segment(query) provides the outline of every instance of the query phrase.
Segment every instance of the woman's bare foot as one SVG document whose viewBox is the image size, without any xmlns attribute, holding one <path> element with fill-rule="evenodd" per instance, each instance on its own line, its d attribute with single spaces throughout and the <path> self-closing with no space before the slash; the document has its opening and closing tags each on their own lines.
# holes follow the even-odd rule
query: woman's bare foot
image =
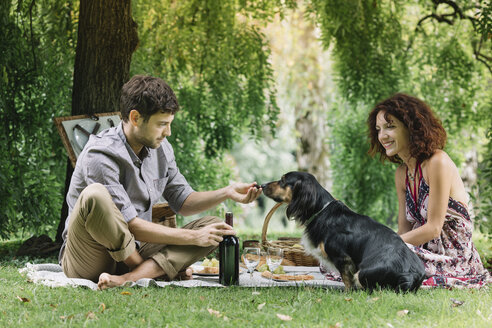
<svg viewBox="0 0 492 328">
<path fill-rule="evenodd" d="M 102 290 L 115 287 L 120 286 L 125 283 L 126 280 L 122 277 L 124 276 L 111 275 L 107 273 L 103 273 L 99 276 L 98 287 L 101 291 Z"/>
</svg>

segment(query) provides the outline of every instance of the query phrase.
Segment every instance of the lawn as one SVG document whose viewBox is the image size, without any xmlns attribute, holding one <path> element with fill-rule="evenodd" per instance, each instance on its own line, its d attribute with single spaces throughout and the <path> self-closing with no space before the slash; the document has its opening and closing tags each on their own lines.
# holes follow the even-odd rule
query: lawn
<svg viewBox="0 0 492 328">
<path fill-rule="evenodd" d="M 314 288 L 251 288 L 181 288 L 177 287 L 155 288 L 120 288 L 103 291 L 96 291 L 80 288 L 51 288 L 31 283 L 18 273 L 18 269 L 24 266 L 26 262 L 55 262 L 55 258 L 40 259 L 23 257 L 19 259 L 12 255 L 16 245 L 6 243 L 0 246 L 0 327 L 10 327 L 14 326 L 31 327 L 85 326 L 94 327 L 295 327 L 490 327 L 492 323 L 492 298 L 490 290 L 420 290 L 416 293 L 404 294 L 382 291 L 371 294 L 362 291 L 344 292 Z"/>
</svg>

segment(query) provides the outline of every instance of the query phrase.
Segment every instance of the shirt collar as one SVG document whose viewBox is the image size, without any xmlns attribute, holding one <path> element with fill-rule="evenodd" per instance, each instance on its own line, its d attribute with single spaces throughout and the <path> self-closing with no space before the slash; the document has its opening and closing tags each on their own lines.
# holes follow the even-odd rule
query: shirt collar
<svg viewBox="0 0 492 328">
<path fill-rule="evenodd" d="M 118 135 L 123 142 L 128 151 L 133 162 L 137 167 L 140 167 L 142 163 L 143 159 L 144 159 L 151 156 L 151 153 L 149 147 L 145 146 L 143 147 L 141 152 L 142 156 L 142 160 L 137 156 L 129 144 L 123 130 L 122 122 L 120 122 L 116 129 Z"/>
</svg>

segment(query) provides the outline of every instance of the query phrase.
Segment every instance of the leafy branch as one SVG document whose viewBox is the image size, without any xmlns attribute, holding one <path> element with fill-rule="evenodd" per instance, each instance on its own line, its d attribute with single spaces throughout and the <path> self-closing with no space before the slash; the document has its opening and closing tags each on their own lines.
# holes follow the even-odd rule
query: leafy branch
<svg viewBox="0 0 492 328">
<path fill-rule="evenodd" d="M 490 9 L 490 5 L 486 2 L 482 5 L 475 5 L 468 7 L 461 8 L 456 1 L 446 0 L 432 0 L 433 4 L 433 9 L 431 13 L 421 18 L 418 22 L 415 29 L 415 33 L 421 32 L 425 34 L 423 27 L 424 22 L 430 20 L 434 20 L 440 23 L 444 23 L 450 25 L 454 25 L 457 20 L 466 20 L 470 21 L 474 29 L 480 36 L 480 41 L 474 40 L 471 41 L 473 50 L 476 60 L 484 64 L 492 74 L 492 68 L 491 66 L 492 58 L 482 53 L 482 46 L 489 40 L 490 30 L 490 17 L 489 13 Z M 440 14 L 437 11 L 440 4 L 447 5 L 453 11 Z M 476 9 L 482 15 L 472 16 L 464 13 L 471 9 Z M 407 52 L 412 46 L 414 37 L 412 37 L 407 48 Z M 483 18 L 483 22 L 478 18 Z"/>
</svg>

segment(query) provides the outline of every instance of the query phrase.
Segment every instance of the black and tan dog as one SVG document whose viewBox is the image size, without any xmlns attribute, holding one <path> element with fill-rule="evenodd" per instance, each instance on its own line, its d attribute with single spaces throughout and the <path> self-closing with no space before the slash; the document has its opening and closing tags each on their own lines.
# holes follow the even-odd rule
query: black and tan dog
<svg viewBox="0 0 492 328">
<path fill-rule="evenodd" d="M 400 237 L 392 230 L 369 217 L 355 213 L 340 201 L 334 199 L 329 192 L 325 190 L 311 174 L 302 172 L 289 172 L 278 181 L 274 181 L 261 186 L 265 195 L 277 202 L 283 202 L 288 204 L 286 212 L 287 217 L 294 219 L 305 227 L 304 236 L 302 242 L 307 252 L 316 257 L 326 266 L 335 266 L 340 273 L 346 289 L 357 288 L 364 288 L 371 290 L 378 288 L 389 288 L 397 291 L 416 291 L 420 286 L 425 276 L 423 263 L 406 245 Z"/>
</svg>

